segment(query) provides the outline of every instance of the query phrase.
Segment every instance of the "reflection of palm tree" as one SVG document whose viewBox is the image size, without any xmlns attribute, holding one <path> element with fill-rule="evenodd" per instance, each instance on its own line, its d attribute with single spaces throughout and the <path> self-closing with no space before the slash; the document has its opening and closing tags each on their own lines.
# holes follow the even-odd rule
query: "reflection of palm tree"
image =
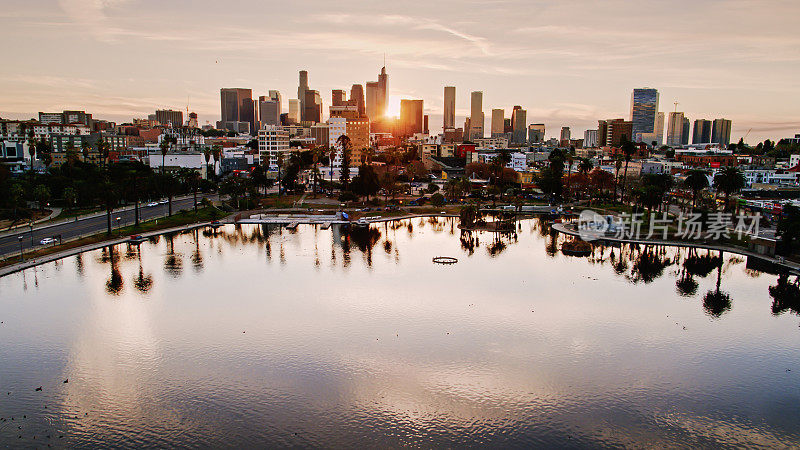
<svg viewBox="0 0 800 450">
<path fill-rule="evenodd" d="M 119 258 L 115 254 L 115 246 L 109 246 L 109 260 L 111 272 L 108 280 L 106 283 L 106 288 L 107 292 L 114 295 L 118 295 L 122 290 L 124 283 L 122 276 L 119 270 L 118 264 Z"/>
<path fill-rule="evenodd" d="M 692 296 L 696 294 L 698 287 L 698 283 L 688 271 L 683 267 L 680 272 L 681 274 L 676 283 L 676 288 L 679 294 L 680 295 L 686 297 Z"/>
<path fill-rule="evenodd" d="M 165 267 L 165 271 L 174 277 L 180 276 L 182 269 L 182 261 L 179 254 L 174 253 L 174 235 L 166 235 L 167 245 L 167 255 L 164 266 Z"/>
<path fill-rule="evenodd" d="M 800 316 L 800 287 L 798 287 L 798 281 L 800 278 L 796 278 L 794 283 L 789 283 L 787 273 L 780 273 L 776 286 L 769 286 L 769 291 L 770 295 L 773 299 L 772 308 L 772 314 L 778 315 L 788 310 Z"/>
<path fill-rule="evenodd" d="M 727 311 L 731 309 L 731 300 L 729 294 L 720 290 L 722 266 L 721 263 L 718 267 L 718 275 L 716 285 L 716 289 L 713 291 L 709 291 L 704 295 L 703 306 L 707 313 L 713 317 L 717 318 Z M 722 252 L 720 252 L 719 258 L 722 259 Z"/>
<path fill-rule="evenodd" d="M 195 248 L 191 256 L 191 260 L 194 268 L 196 272 L 202 271 L 203 267 L 203 258 L 199 246 L 199 234 L 197 230 L 192 233 L 194 234 Z"/>
<path fill-rule="evenodd" d="M 146 293 L 152 288 L 153 282 L 151 274 L 145 275 L 143 271 L 143 267 L 141 257 L 141 252 L 139 252 L 139 270 L 137 275 L 134 279 L 134 287 L 142 293 Z"/>
<path fill-rule="evenodd" d="M 637 257 L 634 262 L 629 280 L 635 283 L 639 281 L 646 283 L 650 283 L 660 277 L 666 267 L 672 264 L 671 260 L 664 255 L 663 248 L 656 252 L 652 247 L 646 247 Z"/>
</svg>

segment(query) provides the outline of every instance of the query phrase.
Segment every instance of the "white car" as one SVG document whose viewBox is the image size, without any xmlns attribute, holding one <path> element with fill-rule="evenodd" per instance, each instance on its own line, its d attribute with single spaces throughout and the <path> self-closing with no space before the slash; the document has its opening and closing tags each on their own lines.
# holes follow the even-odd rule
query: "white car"
<svg viewBox="0 0 800 450">
<path fill-rule="evenodd" d="M 56 242 L 56 239 L 48 237 L 41 240 L 40 243 L 42 245 L 46 245 L 51 244 Z"/>
<path fill-rule="evenodd" d="M 161 204 L 166 204 L 170 201 L 166 200 L 163 200 L 157 203 Z"/>
<path fill-rule="evenodd" d="M 154 207 L 159 205 L 159 203 L 157 202 L 151 202 L 146 205 L 149 207 Z"/>
</svg>

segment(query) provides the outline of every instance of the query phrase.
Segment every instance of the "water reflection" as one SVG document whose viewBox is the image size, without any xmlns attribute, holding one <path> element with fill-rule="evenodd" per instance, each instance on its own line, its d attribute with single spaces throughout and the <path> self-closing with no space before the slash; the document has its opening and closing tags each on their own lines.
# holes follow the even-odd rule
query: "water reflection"
<svg viewBox="0 0 800 450">
<path fill-rule="evenodd" d="M 0 313 L 7 322 L 0 327 L 0 390 L 25 391 L 28 396 L 0 405 L 0 417 L 24 412 L 43 427 L 64 429 L 66 447 L 122 446 L 353 447 L 367 440 L 377 446 L 605 447 L 798 446 L 800 435 L 792 420 L 800 414 L 796 372 L 800 359 L 796 347 L 800 294 L 797 276 L 756 270 L 741 258 L 704 250 L 595 243 L 588 258 L 566 257 L 557 250 L 564 239 L 543 220 L 522 220 L 506 233 L 460 230 L 454 220 L 424 218 L 359 228 L 302 226 L 293 232 L 277 226 L 225 226 L 172 234 L 134 246 L 113 246 L 79 256 L 59 272 L 47 264 L 27 276 L 39 278 L 39 290 L 24 292 L 25 273 L 0 279 Z M 36 446 L 31 432 L 17 442 L 0 424 L 0 445 Z M 432 265 L 431 256 L 457 256 L 458 265 Z M 30 386 L 46 386 L 35 398 Z"/>
</svg>

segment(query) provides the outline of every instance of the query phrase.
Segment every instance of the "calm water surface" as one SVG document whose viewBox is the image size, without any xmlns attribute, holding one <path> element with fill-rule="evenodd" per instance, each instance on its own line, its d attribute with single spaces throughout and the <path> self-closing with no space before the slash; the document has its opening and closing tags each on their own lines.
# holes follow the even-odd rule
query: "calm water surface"
<svg viewBox="0 0 800 450">
<path fill-rule="evenodd" d="M 570 258 L 557 251 L 559 243 L 537 220 L 523 221 L 514 235 L 483 234 L 461 235 L 454 220 L 414 219 L 351 232 L 302 226 L 295 232 L 256 226 L 228 226 L 156 238 L 137 247 L 120 245 L 72 257 L 0 279 L 0 446 L 18 447 L 247 446 L 513 446 L 651 446 L 655 447 L 740 446 L 786 447 L 800 445 L 800 324 L 796 279 L 754 270 L 753 262 L 739 256 L 681 249 L 598 247 L 591 258 Z M 432 256 L 457 256 L 458 265 L 432 265 Z"/>
</svg>

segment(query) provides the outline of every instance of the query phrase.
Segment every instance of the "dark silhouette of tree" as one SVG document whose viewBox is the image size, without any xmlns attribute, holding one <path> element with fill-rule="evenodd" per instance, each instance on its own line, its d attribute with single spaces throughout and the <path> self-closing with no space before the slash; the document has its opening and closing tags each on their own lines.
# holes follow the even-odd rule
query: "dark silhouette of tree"
<svg viewBox="0 0 800 450">
<path fill-rule="evenodd" d="M 800 315 L 800 287 L 798 287 L 798 279 L 796 278 L 794 283 L 789 282 L 788 278 L 788 274 L 784 272 L 780 274 L 776 285 L 768 287 L 769 293 L 773 300 L 771 309 L 773 315 L 778 315 L 790 310 L 795 315 Z"/>
<path fill-rule="evenodd" d="M 746 186 L 746 179 L 738 167 L 730 166 L 721 170 L 714 178 L 713 182 L 715 190 L 722 191 L 725 195 L 725 209 L 727 212 L 730 208 L 729 198 L 731 194 L 737 192 Z"/>
</svg>

